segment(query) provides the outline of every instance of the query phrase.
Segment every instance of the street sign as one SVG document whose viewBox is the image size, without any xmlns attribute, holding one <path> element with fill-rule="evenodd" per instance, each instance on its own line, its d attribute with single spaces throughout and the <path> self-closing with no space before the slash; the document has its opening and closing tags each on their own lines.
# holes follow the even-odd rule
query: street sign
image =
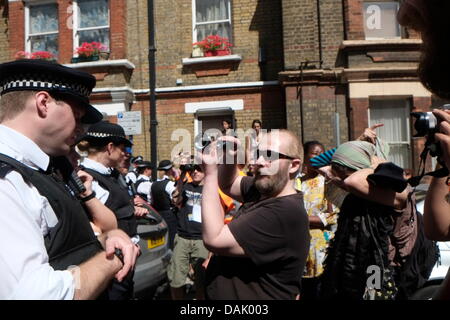
<svg viewBox="0 0 450 320">
<path fill-rule="evenodd" d="M 118 112 L 117 115 L 117 123 L 123 127 L 126 135 L 135 135 L 142 134 L 142 120 L 141 111 L 130 111 L 126 112 Z"/>
</svg>

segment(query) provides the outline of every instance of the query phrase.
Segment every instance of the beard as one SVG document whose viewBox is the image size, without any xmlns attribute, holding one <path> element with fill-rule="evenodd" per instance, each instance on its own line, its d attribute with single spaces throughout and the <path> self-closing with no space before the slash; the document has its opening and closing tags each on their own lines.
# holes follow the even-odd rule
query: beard
<svg viewBox="0 0 450 320">
<path fill-rule="evenodd" d="M 288 182 L 289 178 L 287 173 L 287 169 L 280 166 L 279 170 L 277 170 L 274 174 L 270 175 L 261 173 L 261 168 L 257 169 L 255 176 L 255 188 L 259 191 L 261 195 L 270 197 L 271 196 L 275 196 L 281 192 Z"/>
</svg>

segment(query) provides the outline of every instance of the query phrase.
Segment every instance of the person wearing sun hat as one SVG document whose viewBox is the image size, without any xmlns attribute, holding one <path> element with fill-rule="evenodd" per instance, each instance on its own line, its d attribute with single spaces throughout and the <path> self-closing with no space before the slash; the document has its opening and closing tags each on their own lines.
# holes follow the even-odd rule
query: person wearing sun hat
<svg viewBox="0 0 450 320">
<path fill-rule="evenodd" d="M 382 291 L 383 295 L 382 299 L 395 299 L 402 283 L 397 282 L 397 271 L 393 266 L 395 261 L 392 253 L 397 249 L 390 243 L 394 241 L 394 229 L 396 220 L 407 206 L 408 191 L 395 188 L 399 193 L 379 181 L 381 170 L 373 173 L 378 166 L 385 167 L 388 161 L 381 158 L 374 144 L 366 141 L 351 141 L 341 144 L 332 155 L 331 162 L 332 182 L 349 193 L 342 203 L 334 240 L 329 249 L 324 263 L 325 267 L 322 279 L 321 297 L 325 299 L 345 299 L 354 300 L 371 299 L 372 289 L 367 287 L 367 280 L 366 271 L 369 266 L 376 266 L 385 271 Z M 376 184 L 372 184 L 372 180 L 377 180 Z"/>
<path fill-rule="evenodd" d="M 96 123 L 103 117 L 89 102 L 89 96 L 95 85 L 95 78 L 90 74 L 45 61 L 24 59 L 0 64 L 0 201 L 5 214 L 0 215 L 0 241 L 4 244 L 0 253 L 0 264 L 1 274 L 0 299 L 93 299 L 99 296 L 115 276 L 121 280 L 134 265 L 138 251 L 132 247 L 130 239 L 119 229 L 108 231 L 103 244 L 95 237 L 81 203 L 88 203 L 93 195 L 91 187 L 80 193 L 80 200 L 69 193 L 63 181 L 53 175 L 49 157 L 67 156 L 81 131 L 82 123 Z M 68 266 L 77 266 L 77 273 L 68 270 Z M 122 250 L 123 256 L 115 253 L 114 247 Z"/>
<path fill-rule="evenodd" d="M 117 219 L 118 227 L 128 234 L 128 235 L 136 245 L 140 239 L 137 233 L 137 227 L 136 216 L 142 216 L 149 212 L 141 207 L 134 206 L 133 200 L 128 191 L 125 181 L 116 168 L 120 166 L 124 159 L 125 155 L 125 148 L 133 145 L 127 138 L 123 129 L 120 125 L 103 121 L 90 126 L 84 136 L 80 138 L 79 149 L 88 151 L 88 156 L 81 163 L 81 168 L 93 177 L 92 187 L 96 196 L 101 202 L 115 213 Z M 111 288 L 108 291 L 108 297 L 112 300 L 125 300 L 133 298 L 133 271 L 121 282 L 114 281 Z"/>
</svg>

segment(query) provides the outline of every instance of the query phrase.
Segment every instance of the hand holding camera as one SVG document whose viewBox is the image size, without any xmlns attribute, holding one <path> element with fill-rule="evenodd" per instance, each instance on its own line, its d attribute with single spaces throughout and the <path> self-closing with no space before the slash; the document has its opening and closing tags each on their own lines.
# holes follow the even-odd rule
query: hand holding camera
<svg viewBox="0 0 450 320">
<path fill-rule="evenodd" d="M 425 146 L 425 150 L 429 152 L 432 157 L 439 157 L 443 154 L 439 143 L 436 143 L 435 138 L 435 134 L 439 132 L 440 128 L 440 124 L 444 122 L 449 121 L 450 117 L 449 113 L 446 112 L 450 110 L 450 104 L 446 104 L 441 107 L 441 110 L 436 109 L 432 112 L 414 112 L 410 114 L 417 119 L 413 125 L 417 132 L 413 137 L 422 137 L 426 136 L 427 138 Z"/>
<path fill-rule="evenodd" d="M 435 135 L 435 139 L 438 144 L 439 142 L 441 153 L 441 159 L 445 164 L 447 168 L 450 168 L 450 110 L 433 110 L 433 115 L 437 118 L 439 122 L 438 131 Z"/>
</svg>

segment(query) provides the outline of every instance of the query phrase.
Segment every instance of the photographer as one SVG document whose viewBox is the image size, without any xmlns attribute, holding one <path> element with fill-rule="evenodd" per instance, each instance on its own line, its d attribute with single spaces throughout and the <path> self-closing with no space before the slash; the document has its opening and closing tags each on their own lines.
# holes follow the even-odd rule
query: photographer
<svg viewBox="0 0 450 320">
<path fill-rule="evenodd" d="M 447 184 L 448 177 L 434 177 L 430 184 L 425 203 L 425 213 L 424 217 L 426 233 L 429 238 L 440 241 L 446 241 L 450 240 L 450 206 L 448 198 L 449 192 L 449 187 Z M 450 123 L 450 111 L 435 110 L 433 113 L 440 122 L 440 133 L 435 134 L 435 140 L 440 143 L 442 154 L 441 158 L 448 169 L 450 162 Z"/>
<path fill-rule="evenodd" d="M 419 67 L 419 74 L 422 84 L 429 90 L 438 96 L 445 99 L 450 98 L 450 83 L 447 78 L 450 73 L 450 61 L 448 54 L 450 47 L 446 30 L 449 30 L 448 12 L 450 11 L 450 2 L 446 0 L 405 0 L 400 8 L 398 15 L 398 20 L 402 25 L 413 28 L 421 33 L 423 44 L 422 58 Z M 450 210 L 448 197 L 449 189 L 447 183 L 447 177 L 439 178 L 433 177 L 425 202 L 424 222 L 428 237 L 437 240 L 450 240 Z M 450 116 L 447 112 L 434 109 L 433 113 L 440 122 L 438 127 L 439 132 L 435 134 L 435 139 L 440 145 L 442 152 L 440 159 L 450 169 Z M 450 299 L 450 274 L 448 274 L 437 297 L 441 299 Z"/>
<path fill-rule="evenodd" d="M 301 193 L 297 193 L 294 187 L 294 180 L 301 167 L 303 152 L 297 136 L 286 130 L 275 130 L 263 136 L 258 146 L 255 178 L 239 176 L 236 159 L 228 159 L 238 154 L 227 147 L 225 164 L 220 160 L 221 156 L 217 149 L 217 141 L 211 143 L 201 154 L 205 170 L 205 180 L 202 204 L 203 240 L 207 248 L 214 253 L 208 265 L 206 279 L 207 298 L 215 300 L 256 299 L 296 299 L 300 293 L 301 273 L 305 265 L 310 240 L 308 218 L 304 207 Z M 243 204 L 231 223 L 225 224 L 223 208 L 217 191 L 219 187 L 222 191 Z M 233 137 L 225 136 L 218 139 L 235 146 L 242 152 L 239 140 Z"/>
</svg>

